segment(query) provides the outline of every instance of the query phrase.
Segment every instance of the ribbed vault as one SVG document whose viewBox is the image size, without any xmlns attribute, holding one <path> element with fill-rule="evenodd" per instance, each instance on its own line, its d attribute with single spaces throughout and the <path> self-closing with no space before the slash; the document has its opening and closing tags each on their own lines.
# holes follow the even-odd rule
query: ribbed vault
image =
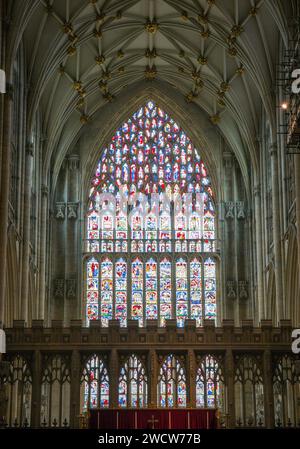
<svg viewBox="0 0 300 449">
<path fill-rule="evenodd" d="M 259 114 L 262 103 L 270 122 L 274 128 L 274 102 L 273 93 L 278 38 L 280 33 L 285 40 L 285 16 L 280 2 L 276 0 L 160 0 L 46 0 L 26 1 L 28 8 L 24 6 L 25 1 L 15 0 L 15 22 L 21 22 L 28 67 L 30 127 L 38 110 L 42 115 L 45 144 L 44 171 L 47 175 L 53 154 L 68 150 L 69 144 L 73 143 L 87 125 L 107 104 L 117 101 L 131 85 L 137 88 L 146 81 L 153 86 L 163 83 L 169 86 L 170 96 L 181 95 L 188 104 L 194 103 L 222 133 L 244 167 L 251 162 L 256 170 L 258 162 L 256 139 L 259 133 Z M 19 27 L 12 28 L 12 41 L 16 46 L 22 37 L 14 34 Z"/>
</svg>

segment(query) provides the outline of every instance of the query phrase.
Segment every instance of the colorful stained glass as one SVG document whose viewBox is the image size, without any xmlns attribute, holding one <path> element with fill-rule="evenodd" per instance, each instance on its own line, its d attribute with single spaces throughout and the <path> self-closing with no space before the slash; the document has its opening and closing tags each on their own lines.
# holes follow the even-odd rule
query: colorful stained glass
<svg viewBox="0 0 300 449">
<path fill-rule="evenodd" d="M 108 321 L 113 318 L 113 264 L 111 260 L 106 257 L 101 263 L 101 322 L 102 326 L 107 327 L 108 325 Z"/>
<path fill-rule="evenodd" d="M 198 326 L 202 323 L 202 280 L 201 278 L 202 274 L 201 267 L 201 263 L 199 259 L 195 258 L 190 262 L 190 299 L 191 319 L 195 319 Z"/>
<path fill-rule="evenodd" d="M 216 250 L 215 237 L 215 210 L 210 178 L 198 150 L 176 122 L 153 101 L 149 101 L 117 129 L 108 146 L 101 150 L 101 156 L 92 179 L 88 203 L 89 209 L 87 216 L 87 252 L 92 254 L 112 255 L 111 259 L 104 259 L 98 267 L 101 276 L 87 276 L 86 305 L 87 324 L 90 320 L 100 318 L 103 326 L 107 326 L 110 319 L 115 318 L 125 327 L 128 318 L 138 319 L 140 327 L 145 324 L 145 319 L 159 319 L 160 325 L 164 326 L 167 320 L 176 316 L 178 326 L 182 327 L 186 318 L 196 319 L 198 327 L 202 322 L 202 317 L 216 318 L 216 266 L 212 255 Z M 204 254 L 205 263 L 194 257 L 196 252 Z M 128 305 L 127 288 L 131 284 L 131 301 Z M 173 296 L 175 301 L 175 310 L 171 310 Z M 163 257 L 168 253 L 171 257 L 169 261 Z M 87 259 L 87 274 L 91 270 Z M 172 285 L 171 272 L 176 279 Z M 183 252 L 187 259 L 180 257 Z"/>
<path fill-rule="evenodd" d="M 86 302 L 87 317 L 88 323 L 90 320 L 94 320 L 98 319 L 98 315 L 99 295 L 98 291 L 99 281 L 99 263 L 94 257 L 87 262 L 87 304 Z"/>
<path fill-rule="evenodd" d="M 127 263 L 125 259 L 121 258 L 122 259 L 117 260 L 115 266 L 115 318 L 120 320 L 120 326 L 125 327 L 127 323 Z"/>
<path fill-rule="evenodd" d="M 205 319 L 216 319 L 216 265 L 215 261 L 211 258 L 207 258 L 204 263 L 204 280 L 205 310 Z"/>
<path fill-rule="evenodd" d="M 139 325 L 143 327 L 143 291 L 144 287 L 143 274 L 143 262 L 138 258 L 132 262 L 132 298 L 131 313 L 132 319 L 136 319 L 139 320 Z"/>
<path fill-rule="evenodd" d="M 172 265 L 170 259 L 164 258 L 160 263 L 160 324 L 163 328 L 165 325 L 167 320 L 172 318 L 172 279 L 171 275 L 172 271 Z"/>
<path fill-rule="evenodd" d="M 146 277 L 146 319 L 157 319 L 157 293 L 158 295 L 157 288 L 157 262 L 152 258 L 146 262 L 146 273 L 145 271 Z"/>
<path fill-rule="evenodd" d="M 222 410 L 224 407 L 224 380 L 222 370 L 220 365 L 218 361 L 214 356 L 209 355 L 202 358 L 199 366 L 197 370 L 196 385 L 196 403 L 197 407 L 206 408 L 218 408 Z"/>
<path fill-rule="evenodd" d="M 141 408 L 147 406 L 147 378 L 144 367 L 142 363 L 135 355 L 131 355 L 122 367 L 120 372 L 119 383 L 119 406 L 122 407 Z"/>
<path fill-rule="evenodd" d="M 188 293 L 187 270 L 187 261 L 182 258 L 176 260 L 176 313 L 177 323 L 178 327 L 183 327 L 185 319 L 188 317 Z"/>
<path fill-rule="evenodd" d="M 109 407 L 109 379 L 107 369 L 103 361 L 99 357 L 95 355 L 90 358 L 86 363 L 84 369 L 82 381 L 83 397 L 82 411 L 85 412 L 92 408 L 105 408 Z"/>
<path fill-rule="evenodd" d="M 165 408 L 182 407 L 186 407 L 186 378 L 184 369 L 178 359 L 174 355 L 169 355 L 163 362 L 161 366 L 160 371 L 158 386 L 158 406 Z"/>
</svg>

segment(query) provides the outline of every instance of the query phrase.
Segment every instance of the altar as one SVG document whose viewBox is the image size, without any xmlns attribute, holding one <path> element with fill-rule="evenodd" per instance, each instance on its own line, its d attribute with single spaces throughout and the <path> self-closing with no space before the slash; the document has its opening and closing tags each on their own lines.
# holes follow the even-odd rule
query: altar
<svg viewBox="0 0 300 449">
<path fill-rule="evenodd" d="M 212 429 L 217 428 L 217 413 L 216 409 L 91 409 L 89 413 L 89 429 L 163 429 L 167 430 L 176 429 L 189 429 L 193 430 L 204 429 Z"/>
</svg>

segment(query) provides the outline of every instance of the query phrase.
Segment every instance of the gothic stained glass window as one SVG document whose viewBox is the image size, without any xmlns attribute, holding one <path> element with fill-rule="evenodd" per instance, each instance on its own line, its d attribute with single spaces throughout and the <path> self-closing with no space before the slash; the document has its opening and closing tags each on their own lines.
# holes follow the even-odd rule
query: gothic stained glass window
<svg viewBox="0 0 300 449">
<path fill-rule="evenodd" d="M 147 406 L 147 378 L 145 370 L 144 365 L 139 358 L 135 355 L 131 355 L 125 362 L 121 368 L 119 380 L 119 406 L 121 407 L 142 408 Z"/>
<path fill-rule="evenodd" d="M 157 262 L 152 258 L 146 262 L 146 319 L 157 319 L 157 298 L 158 294 L 157 289 Z"/>
<path fill-rule="evenodd" d="M 115 311 L 115 318 L 120 320 L 121 327 L 126 326 L 127 310 L 127 263 L 125 259 L 121 258 L 116 261 L 115 268 Z"/>
<path fill-rule="evenodd" d="M 215 211 L 213 194 L 210 179 L 199 152 L 190 139 L 175 121 L 152 101 L 149 101 L 115 132 L 108 146 L 103 149 L 90 188 L 86 220 L 87 231 L 86 250 L 86 282 L 85 301 L 86 321 L 100 319 L 102 326 L 108 326 L 110 319 L 119 319 L 121 327 L 127 326 L 127 319 L 137 319 L 140 326 L 144 326 L 147 319 L 157 319 L 160 325 L 165 326 L 168 319 L 175 319 L 181 328 L 187 318 L 195 319 L 199 327 L 205 319 L 216 319 L 216 254 Z"/>
<path fill-rule="evenodd" d="M 99 295 L 99 265 L 98 261 L 94 258 L 88 260 L 87 265 L 87 319 L 90 320 L 98 319 Z"/>
<path fill-rule="evenodd" d="M 101 319 L 102 325 L 107 326 L 109 321 L 113 316 L 113 264 L 111 260 L 106 257 L 101 263 Z"/>
<path fill-rule="evenodd" d="M 85 360 L 83 373 L 81 380 L 81 410 L 84 412 L 91 408 L 105 408 L 109 407 L 109 380 L 108 373 L 105 361 L 97 355 L 93 355 Z"/>
<path fill-rule="evenodd" d="M 158 406 L 165 408 L 182 407 L 186 407 L 186 377 L 184 368 L 180 360 L 173 355 L 168 355 L 162 362 L 158 382 Z"/>
<path fill-rule="evenodd" d="M 191 314 L 191 318 L 196 320 L 197 324 L 201 324 L 202 314 L 202 281 L 201 262 L 199 259 L 195 258 L 190 261 L 190 300 Z"/>
<path fill-rule="evenodd" d="M 172 315 L 172 265 L 170 259 L 164 258 L 160 263 L 160 322 L 161 326 L 164 326 L 167 319 L 171 319 Z"/>
<path fill-rule="evenodd" d="M 133 319 L 139 320 L 140 324 L 143 325 L 143 262 L 138 258 L 132 262 L 132 304 L 131 315 Z"/>
<path fill-rule="evenodd" d="M 224 379 L 222 369 L 222 362 L 221 357 L 215 357 L 211 355 L 198 356 L 198 366 L 196 380 L 196 403 L 197 407 L 205 408 L 208 407 L 217 408 L 225 412 L 225 392 Z"/>
<path fill-rule="evenodd" d="M 176 261 L 176 310 L 177 322 L 179 327 L 183 327 L 185 319 L 188 317 L 188 298 L 187 283 L 188 285 L 187 276 L 187 263 L 185 259 L 181 258 Z"/>
</svg>

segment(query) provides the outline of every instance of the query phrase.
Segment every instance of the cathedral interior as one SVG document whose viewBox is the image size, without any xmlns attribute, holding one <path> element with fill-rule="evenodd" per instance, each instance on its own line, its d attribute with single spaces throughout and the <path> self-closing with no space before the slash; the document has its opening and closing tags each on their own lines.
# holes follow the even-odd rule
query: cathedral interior
<svg viewBox="0 0 300 449">
<path fill-rule="evenodd" d="M 0 94 L 0 326 L 6 334 L 6 353 L 0 356 L 0 427 L 77 428 L 88 426 L 89 409 L 215 409 L 218 413 L 218 425 L 223 428 L 251 428 L 300 427 L 300 384 L 299 355 L 292 353 L 292 331 L 300 326 L 300 100 L 291 89 L 293 69 L 300 68 L 300 1 L 291 0 L 0 0 L 0 66 L 6 77 L 5 92 Z"/>
</svg>

